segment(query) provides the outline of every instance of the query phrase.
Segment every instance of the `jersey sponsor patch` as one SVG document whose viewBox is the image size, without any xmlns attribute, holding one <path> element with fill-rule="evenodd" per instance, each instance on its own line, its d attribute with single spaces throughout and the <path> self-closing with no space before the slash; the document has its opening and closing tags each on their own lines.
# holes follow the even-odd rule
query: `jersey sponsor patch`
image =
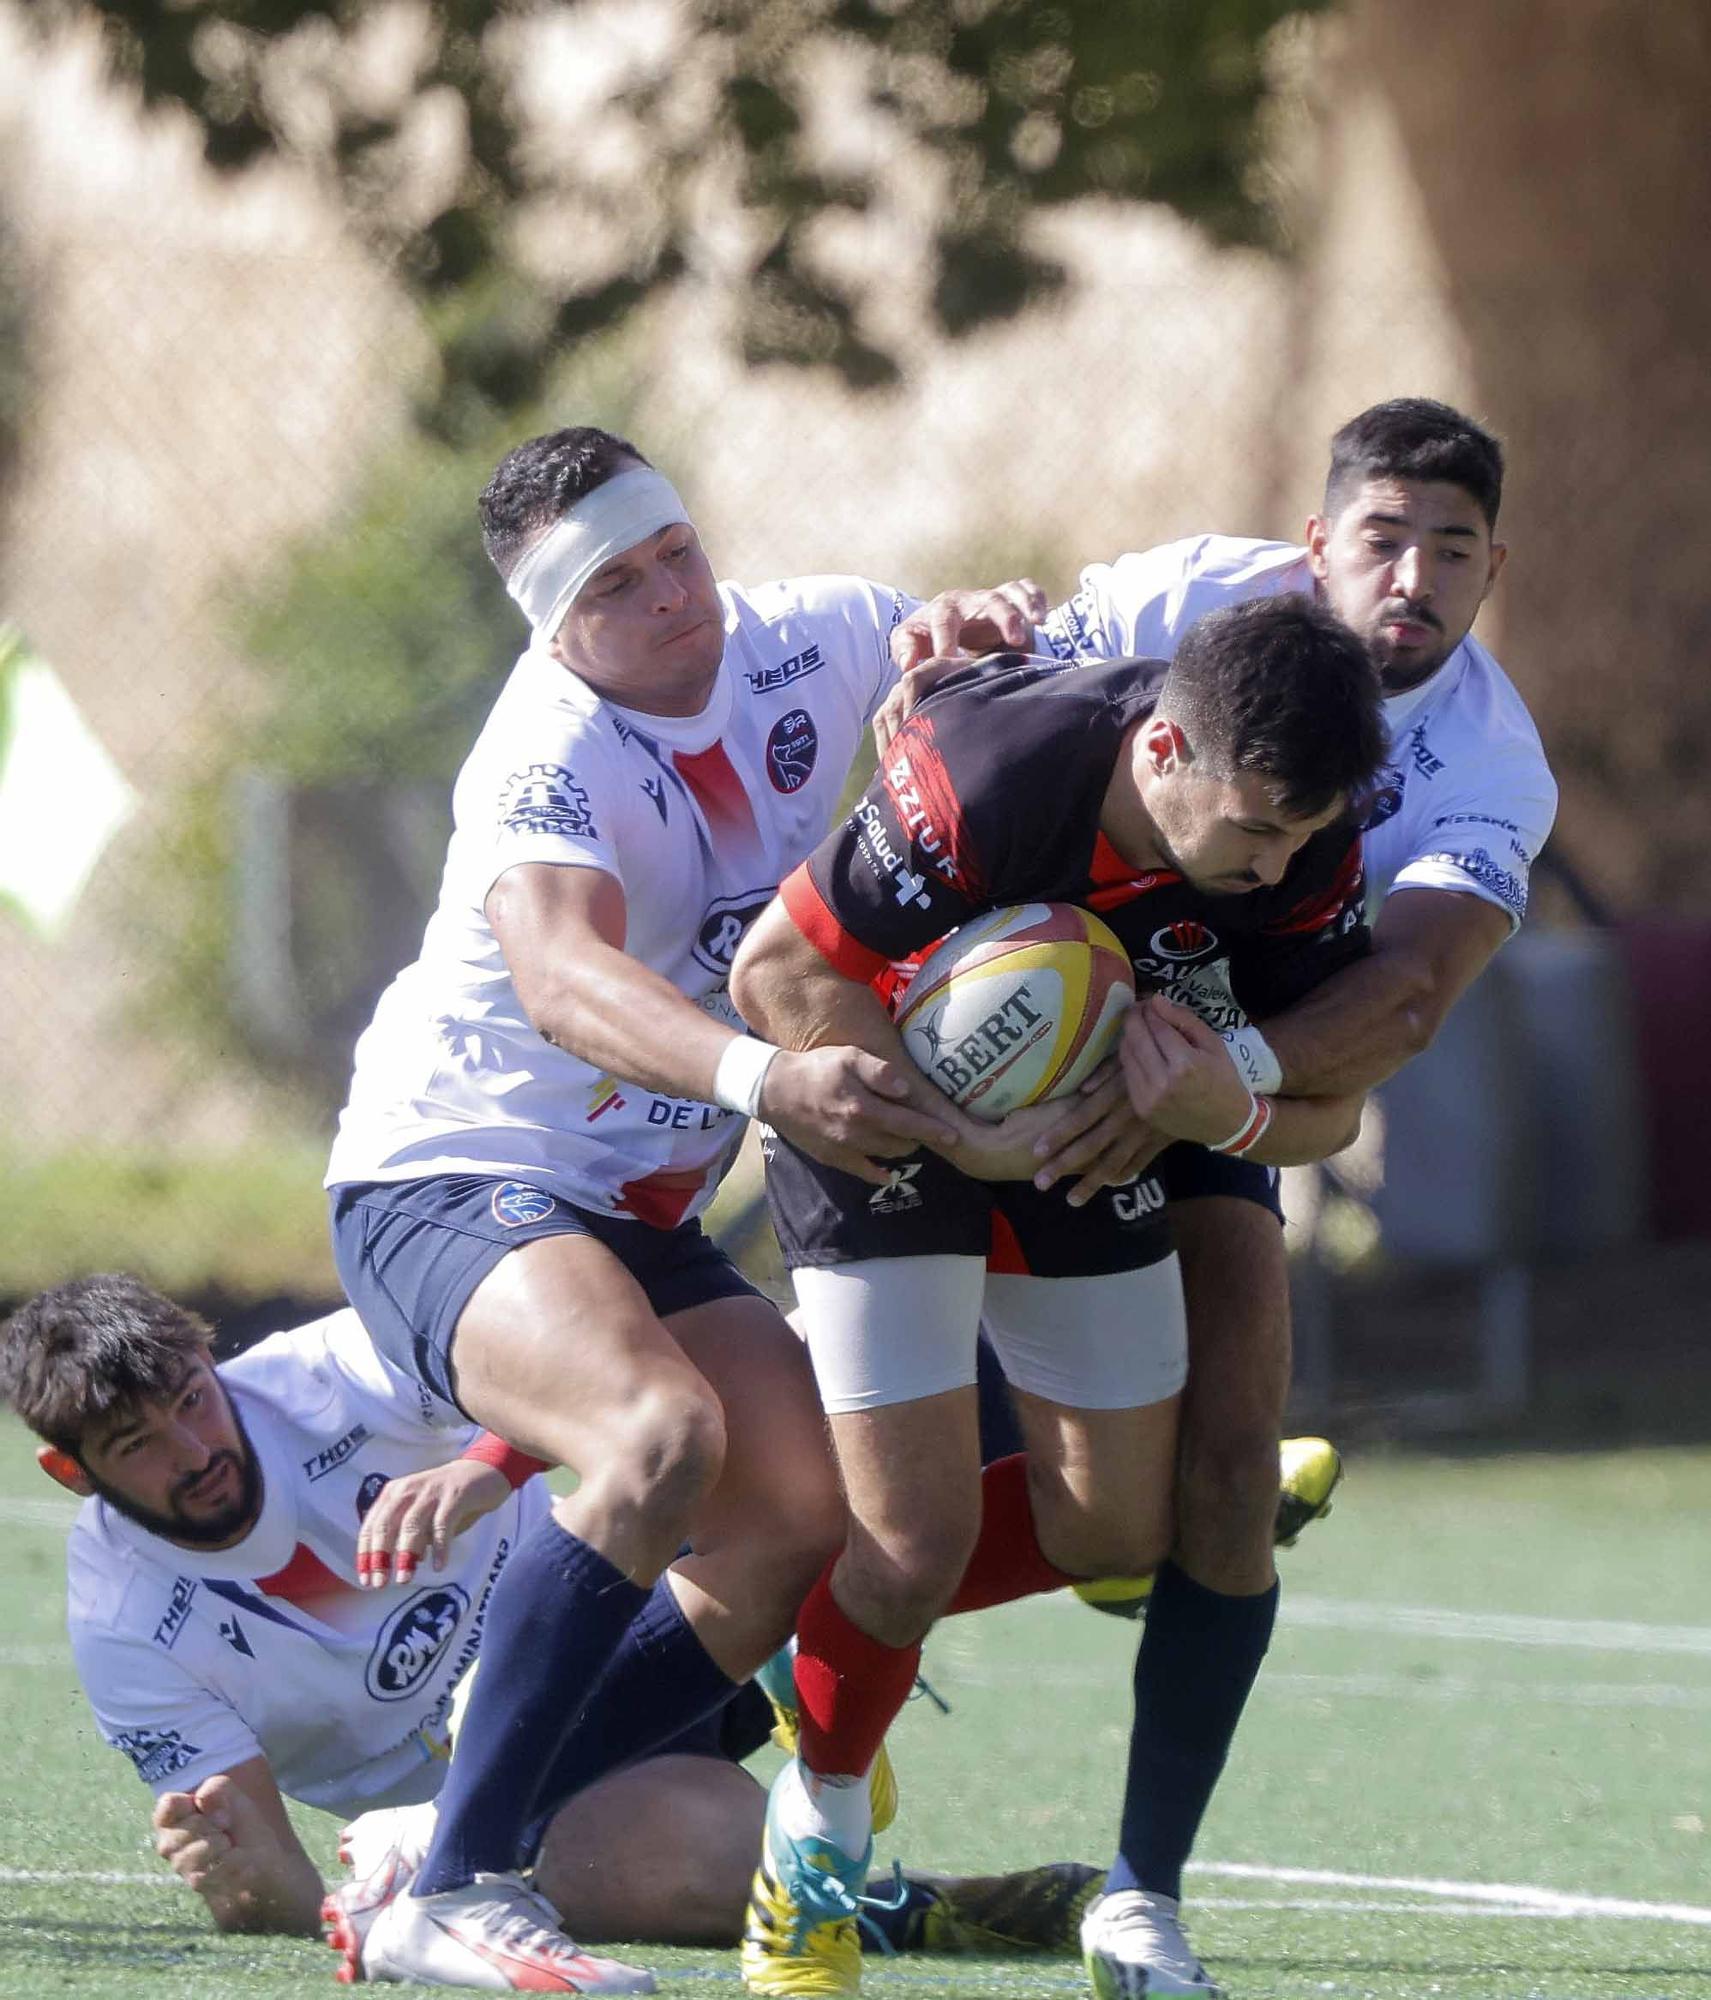
<svg viewBox="0 0 1711 2000">
<path fill-rule="evenodd" d="M 1404 792 L 1405 774 L 1396 766 L 1387 766 L 1378 774 L 1366 817 L 1362 823 L 1362 832 L 1372 831 L 1394 817 L 1402 807 Z"/>
<path fill-rule="evenodd" d="M 539 762 L 509 776 L 499 798 L 499 817 L 502 830 L 522 835 L 544 834 L 591 839 L 599 838 L 593 817 L 589 795 L 564 766 Z"/>
<path fill-rule="evenodd" d="M 818 757 L 819 735 L 811 714 L 805 709 L 797 708 L 778 719 L 768 736 L 765 751 L 767 775 L 774 790 L 787 795 L 800 790 L 812 775 Z"/>
<path fill-rule="evenodd" d="M 771 900 L 772 891 L 758 889 L 736 896 L 719 898 L 710 904 L 699 928 L 693 950 L 695 961 L 710 972 L 722 975 L 729 972 L 737 951 L 748 929 Z"/>
<path fill-rule="evenodd" d="M 455 1585 L 439 1585 L 419 1591 L 387 1621 L 376 1640 L 366 1668 L 365 1684 L 376 1700 L 393 1701 L 408 1697 L 429 1675 L 449 1647 L 470 1602 L 467 1592 Z"/>
<path fill-rule="evenodd" d="M 1525 917 L 1528 897 L 1528 879 L 1525 871 L 1518 873 L 1506 868 L 1482 847 L 1463 852 L 1436 852 L 1421 857 L 1422 863 L 1446 866 L 1460 871 L 1487 890 L 1518 922 Z"/>
<path fill-rule="evenodd" d="M 358 1422 L 332 1444 L 320 1450 L 302 1462 L 302 1469 L 307 1481 L 313 1483 L 335 1471 L 359 1451 L 369 1441 L 371 1434 L 367 1424 Z"/>
<path fill-rule="evenodd" d="M 1205 957 L 1218 948 L 1218 940 L 1215 934 L 1200 921 L 1190 918 L 1177 920 L 1154 931 L 1150 940 L 1151 951 L 1160 959 L 1171 962 L 1185 963 Z"/>
<path fill-rule="evenodd" d="M 181 1576 L 175 1579 L 169 1603 L 165 1612 L 157 1624 L 153 1636 L 154 1642 L 169 1651 L 174 1647 L 187 1617 L 198 1588 L 196 1580 Z"/>
<path fill-rule="evenodd" d="M 778 691 L 823 667 L 824 658 L 819 644 L 814 642 L 775 666 L 746 672 L 745 679 L 751 691 L 761 693 Z"/>
<path fill-rule="evenodd" d="M 387 1483 L 389 1476 L 383 1473 L 373 1472 L 364 1477 L 358 1488 L 355 1505 L 358 1520 L 363 1521 Z"/>
<path fill-rule="evenodd" d="M 493 1190 L 490 1206 L 494 1219 L 504 1227 L 515 1228 L 539 1223 L 553 1214 L 558 1205 L 556 1196 L 518 1181 L 505 1181 Z"/>
<path fill-rule="evenodd" d="M 199 1745 L 186 1741 L 178 1729 L 138 1729 L 121 1731 L 108 1740 L 131 1758 L 140 1778 L 147 1784 L 154 1785 L 189 1765 L 201 1752 Z"/>
</svg>

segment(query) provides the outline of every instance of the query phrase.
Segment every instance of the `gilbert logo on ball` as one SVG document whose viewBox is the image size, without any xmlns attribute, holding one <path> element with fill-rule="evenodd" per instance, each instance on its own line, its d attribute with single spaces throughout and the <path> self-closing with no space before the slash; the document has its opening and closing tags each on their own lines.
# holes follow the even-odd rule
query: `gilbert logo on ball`
<svg viewBox="0 0 1711 2000">
<path fill-rule="evenodd" d="M 926 956 L 904 994 L 897 1021 L 908 1054 L 953 1102 L 979 1118 L 995 1121 L 1017 1107 L 1072 1094 L 1115 1046 L 1122 1016 L 1135 999 L 1131 959 L 1114 933 L 1100 919 L 1075 905 L 1034 903 L 996 909 L 960 928 Z"/>
</svg>

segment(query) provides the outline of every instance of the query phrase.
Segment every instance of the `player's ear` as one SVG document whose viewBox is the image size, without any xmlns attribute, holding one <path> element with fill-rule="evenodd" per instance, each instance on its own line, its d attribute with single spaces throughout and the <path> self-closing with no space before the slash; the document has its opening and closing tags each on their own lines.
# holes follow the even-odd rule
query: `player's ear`
<svg viewBox="0 0 1711 2000">
<path fill-rule="evenodd" d="M 1326 550 L 1332 525 L 1323 515 L 1310 516 L 1306 526 L 1305 537 L 1309 568 L 1316 582 L 1323 585 L 1327 580 Z"/>
<path fill-rule="evenodd" d="M 1143 744 L 1149 766 L 1155 774 L 1162 775 L 1186 766 L 1190 759 L 1189 746 L 1180 725 L 1167 718 L 1156 717 L 1148 723 L 1143 736 Z"/>
<path fill-rule="evenodd" d="M 1506 544 L 1493 542 L 1491 546 L 1491 556 L 1490 569 L 1486 586 L 1481 601 L 1488 595 L 1494 586 L 1507 558 L 1508 550 Z"/>
<path fill-rule="evenodd" d="M 95 1490 L 85 1470 L 75 1457 L 48 1444 L 43 1444 L 37 1447 L 36 1456 L 38 1466 L 51 1479 L 80 1497 L 91 1497 Z"/>
</svg>

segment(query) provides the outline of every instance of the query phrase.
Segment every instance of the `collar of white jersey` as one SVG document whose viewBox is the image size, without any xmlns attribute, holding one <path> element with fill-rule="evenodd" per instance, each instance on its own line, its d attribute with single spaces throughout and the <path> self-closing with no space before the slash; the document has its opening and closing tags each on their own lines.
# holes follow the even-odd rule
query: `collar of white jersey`
<svg viewBox="0 0 1711 2000">
<path fill-rule="evenodd" d="M 702 710 L 690 716 L 665 716 L 622 705 L 602 695 L 537 641 L 522 655 L 544 689 L 570 695 L 572 706 L 582 713 L 606 712 L 618 719 L 626 731 L 645 737 L 661 749 L 695 755 L 708 749 L 726 732 L 734 707 L 734 686 L 728 661 L 722 658 L 708 701 Z"/>
<path fill-rule="evenodd" d="M 261 1467 L 264 1491 L 260 1516 L 249 1534 L 233 1546 L 215 1551 L 181 1544 L 147 1531 L 110 1506 L 104 1508 L 108 1525 L 117 1538 L 186 1575 L 240 1582 L 273 1575 L 289 1563 L 298 1544 L 300 1521 L 296 1480 L 303 1475 L 282 1439 L 272 1434 L 268 1421 L 269 1411 L 222 1375 L 221 1380 L 243 1416 L 246 1430 Z"/>
<path fill-rule="evenodd" d="M 1468 640 L 1464 638 L 1444 662 L 1417 686 L 1385 699 L 1383 706 L 1387 727 L 1393 742 L 1431 697 L 1450 692 L 1466 670 L 1469 658 Z"/>
</svg>

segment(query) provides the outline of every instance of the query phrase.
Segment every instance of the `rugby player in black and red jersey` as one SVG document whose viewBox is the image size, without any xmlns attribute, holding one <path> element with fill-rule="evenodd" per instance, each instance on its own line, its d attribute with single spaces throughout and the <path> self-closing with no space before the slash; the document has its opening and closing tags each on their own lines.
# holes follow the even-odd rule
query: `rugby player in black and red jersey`
<svg viewBox="0 0 1711 2000">
<path fill-rule="evenodd" d="M 1243 1023 L 1280 1010 L 1367 951 L 1358 824 L 1384 745 L 1378 678 L 1364 646 L 1340 621 L 1305 598 L 1279 598 L 1212 614 L 1185 637 L 1172 663 L 1120 660 L 1074 668 L 1025 659 L 949 673 L 918 704 L 850 818 L 784 884 L 737 956 L 732 993 L 754 1032 L 798 1049 L 834 1040 L 900 1060 L 902 1046 L 873 980 L 984 908 L 1032 900 L 1095 908 L 1129 948 L 1145 998 L 1125 1022 L 1124 1069 L 1152 1080 L 1154 1131 L 1274 1167 L 1328 1156 L 1358 1130 L 1360 1097 L 1258 1097 L 1244 1080 Z M 768 1185 L 851 1506 L 850 1538 L 806 1601 L 798 1626 L 802 1752 L 775 1785 L 743 1959 L 751 1991 L 793 1991 L 811 1960 L 819 1991 L 853 1990 L 860 1973 L 851 1899 L 871 1847 L 862 1774 L 914 1677 L 921 1638 L 936 1617 L 1087 1577 L 1151 1569 L 1170 1547 L 1177 1402 L 1186 1366 L 1181 1292 L 1161 1190 L 1144 1174 L 1091 1196 L 1035 1188 L 1028 1116 L 1011 1114 L 1001 1143 L 964 1117 L 953 1165 L 931 1152 L 902 1163 L 878 1190 L 771 1141 Z M 1219 1598 L 1218 1668 L 1182 1672 L 1171 1619 L 1143 1637 L 1135 1678 L 1137 1704 L 1165 1722 L 1154 1792 L 1182 1791 L 1179 1816 L 1199 1818 L 1204 1759 L 1169 1755 L 1222 1728 L 1224 1676 L 1248 1685 L 1275 1615 L 1275 1588 L 1249 1598 Z M 1145 1898 L 1148 1992 L 1215 1992 L 1179 1932 L 1173 1898 L 1147 1893 L 1157 1817 L 1123 1828 L 1108 1890 L 1083 1935 L 1101 1992 L 1138 1988 L 1122 1921 L 1132 1898 Z M 974 1347 L 982 1313 L 1017 1400 L 1027 1452 L 979 1472 Z M 1214 1599 L 1165 1563 L 1158 1588 Z"/>
</svg>

